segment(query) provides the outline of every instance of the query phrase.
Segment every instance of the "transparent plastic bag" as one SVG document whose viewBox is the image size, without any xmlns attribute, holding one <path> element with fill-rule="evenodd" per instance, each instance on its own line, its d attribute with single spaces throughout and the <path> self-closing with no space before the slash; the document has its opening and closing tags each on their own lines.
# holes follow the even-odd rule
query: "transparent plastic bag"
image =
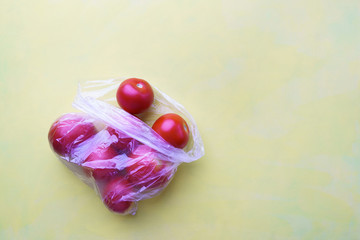
<svg viewBox="0 0 360 240">
<path fill-rule="evenodd" d="M 135 214 L 138 201 L 152 197 L 160 193 L 172 179 L 179 164 L 192 162 L 204 156 L 204 147 L 198 129 L 194 120 L 184 107 L 152 85 L 154 96 L 154 102 L 148 110 L 137 117 L 128 113 L 119 107 L 116 100 L 116 91 L 123 79 L 111 79 L 109 80 L 90 81 L 79 87 L 78 93 L 73 103 L 74 107 L 82 111 L 83 113 L 72 113 L 61 116 L 53 125 L 49 132 L 50 145 L 61 161 L 83 181 L 94 189 L 109 209 L 119 214 Z M 166 113 L 176 113 L 185 119 L 189 128 L 189 141 L 184 149 L 175 148 L 160 137 L 160 136 L 150 128 L 157 118 Z M 58 137 L 60 131 L 66 134 Z"/>
</svg>

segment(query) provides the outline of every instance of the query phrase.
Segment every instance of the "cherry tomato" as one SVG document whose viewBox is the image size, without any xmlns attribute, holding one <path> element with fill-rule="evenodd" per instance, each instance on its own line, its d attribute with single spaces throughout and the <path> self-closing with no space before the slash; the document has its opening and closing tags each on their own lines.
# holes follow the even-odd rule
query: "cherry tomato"
<svg viewBox="0 0 360 240">
<path fill-rule="evenodd" d="M 154 94 L 152 89 L 149 83 L 142 79 L 135 78 L 131 78 L 122 82 L 119 87 L 116 95 L 118 104 L 126 111 L 132 114 L 137 114 L 143 112 L 150 107 L 153 102 L 154 98 Z"/>
<path fill-rule="evenodd" d="M 172 145 L 177 148 L 184 148 L 186 145 L 189 139 L 189 130 L 188 126 L 186 122 L 183 118 L 178 115 L 173 113 L 169 113 L 162 116 L 156 120 L 152 127 L 152 129 L 156 132 L 165 140 Z"/>
<path fill-rule="evenodd" d="M 86 167 L 89 171 L 89 173 L 92 172 L 92 176 L 97 180 L 103 180 L 112 178 L 112 177 L 120 174 L 120 170 L 116 169 L 116 164 L 107 160 L 111 159 L 118 155 L 117 151 L 112 147 L 111 146 L 107 147 L 101 146 L 96 147 L 84 161 L 84 163 L 88 162 L 97 161 L 97 166 L 92 167 L 90 168 Z"/>
<path fill-rule="evenodd" d="M 106 129 L 109 133 L 111 135 L 116 137 L 117 138 L 117 142 L 112 143 L 111 146 L 115 148 L 119 153 L 124 153 L 128 155 L 130 154 L 132 150 L 136 148 L 136 146 L 140 144 L 138 141 L 115 129 L 111 127 L 107 127 Z"/>
<path fill-rule="evenodd" d="M 134 203 L 131 201 L 127 201 L 123 198 L 125 197 L 132 192 L 131 186 L 130 185 L 127 181 L 120 177 L 112 179 L 107 185 L 106 185 L 102 194 L 103 201 L 108 208 L 113 211 L 122 214 L 128 213 L 129 211 L 135 207 Z"/>
<path fill-rule="evenodd" d="M 170 163 L 162 160 L 157 156 L 156 152 L 149 147 L 145 145 L 141 145 L 135 149 L 129 159 L 128 166 L 126 170 L 128 176 L 128 180 L 135 186 L 139 188 L 145 187 L 151 189 L 164 186 L 171 179 L 172 173 L 172 169 Z"/>
<path fill-rule="evenodd" d="M 51 146 L 54 151 L 58 154 L 62 156 L 69 156 L 73 148 L 91 137 L 96 134 L 96 130 L 94 125 L 90 119 L 85 116 L 81 114 L 75 113 L 70 113 L 62 116 L 55 121 L 51 127 L 48 134 L 48 139 Z"/>
</svg>

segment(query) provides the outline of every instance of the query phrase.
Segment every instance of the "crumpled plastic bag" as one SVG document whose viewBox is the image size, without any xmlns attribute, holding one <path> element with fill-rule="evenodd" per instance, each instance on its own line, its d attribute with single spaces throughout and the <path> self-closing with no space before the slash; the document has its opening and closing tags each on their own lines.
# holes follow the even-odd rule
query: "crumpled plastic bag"
<svg viewBox="0 0 360 240">
<path fill-rule="evenodd" d="M 123 79 L 112 79 L 106 80 L 91 81 L 79 86 L 78 93 L 72 105 L 84 113 L 64 114 L 52 126 L 61 125 L 56 131 L 66 131 L 66 136 L 57 139 L 55 130 L 51 127 L 48 137 L 54 139 L 55 143 L 50 145 L 59 159 L 84 182 L 93 188 L 105 204 L 111 211 L 121 214 L 135 214 L 138 201 L 153 197 L 161 192 L 166 187 L 173 177 L 179 165 L 184 162 L 189 163 L 198 159 L 204 155 L 204 147 L 198 129 L 194 120 L 184 107 L 152 85 L 154 93 L 154 102 L 148 110 L 136 116 L 130 114 L 119 107 L 116 100 L 116 91 Z M 157 118 L 166 113 L 176 113 L 185 119 L 189 128 L 189 141 L 184 149 L 175 148 L 160 137 L 151 127 Z"/>
</svg>

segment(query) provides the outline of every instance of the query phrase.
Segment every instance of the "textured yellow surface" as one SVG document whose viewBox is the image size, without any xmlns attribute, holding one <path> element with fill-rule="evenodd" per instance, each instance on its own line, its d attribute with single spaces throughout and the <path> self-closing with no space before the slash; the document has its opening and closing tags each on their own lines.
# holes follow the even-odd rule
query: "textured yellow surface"
<svg viewBox="0 0 360 240">
<path fill-rule="evenodd" d="M 327 1 L 323 0 L 288 1 L 246 0 L 167 1 L 163 0 L 101 1 L 60 1 L 0 0 L 0 211 L 0 239 L 277 239 L 360 239 L 360 29 L 360 5 L 358 0 Z M 47 132 L 52 122 L 62 113 L 74 111 L 71 104 L 75 95 L 78 81 L 120 77 L 135 76 L 146 79 L 184 105 L 197 121 L 205 144 L 206 156 L 195 163 L 181 165 L 173 181 L 159 197 L 141 202 L 136 216 L 120 216 L 110 213 L 91 189 L 81 182 L 55 158 L 47 143 Z"/>
</svg>

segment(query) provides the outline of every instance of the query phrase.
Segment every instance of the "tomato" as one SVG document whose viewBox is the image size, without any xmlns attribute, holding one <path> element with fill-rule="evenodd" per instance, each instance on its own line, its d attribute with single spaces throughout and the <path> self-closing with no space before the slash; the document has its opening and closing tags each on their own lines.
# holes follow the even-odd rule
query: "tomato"
<svg viewBox="0 0 360 240">
<path fill-rule="evenodd" d="M 115 148 L 119 153 L 124 153 L 128 155 L 136 146 L 140 144 L 137 140 L 134 139 L 119 131 L 118 131 L 111 127 L 107 127 L 106 129 L 109 133 L 111 135 L 116 137 L 117 141 L 113 143 L 112 144 L 111 146 Z"/>
<path fill-rule="evenodd" d="M 100 146 L 96 147 L 84 161 L 84 163 L 88 162 L 97 161 L 96 166 L 90 168 L 86 167 L 92 174 L 93 178 L 97 180 L 103 180 L 112 178 L 112 177 L 120 174 L 120 170 L 116 169 L 116 164 L 110 161 L 106 161 L 104 160 L 109 160 L 113 158 L 118 155 L 117 151 L 112 147 L 106 147 L 100 145 Z"/>
<path fill-rule="evenodd" d="M 135 207 L 135 205 L 132 201 L 128 201 L 124 200 L 124 196 L 125 197 L 132 192 L 132 189 L 130 185 L 127 181 L 120 177 L 112 179 L 107 185 L 106 185 L 102 194 L 103 201 L 108 208 L 113 211 L 122 214 L 129 213 L 130 210 Z"/>
<path fill-rule="evenodd" d="M 156 120 L 152 127 L 152 129 L 156 132 L 165 140 L 172 145 L 177 148 L 184 148 L 186 145 L 189 139 L 189 130 L 188 126 L 186 122 L 183 118 L 178 115 L 173 113 L 169 113 L 169 114 L 162 115 L 161 117 Z"/>
<path fill-rule="evenodd" d="M 91 137 L 96 134 L 96 130 L 94 125 L 90 119 L 85 116 L 81 114 L 75 113 L 70 113 L 62 116 L 55 121 L 51 127 L 48 134 L 48 139 L 51 146 L 54 151 L 61 156 L 69 156 L 73 148 Z"/>
<path fill-rule="evenodd" d="M 142 79 L 135 78 L 131 78 L 122 82 L 119 87 L 116 95 L 118 104 L 126 111 L 132 114 L 137 114 L 143 112 L 149 108 L 153 102 L 154 98 L 154 94 L 152 89 L 149 83 Z"/>
<path fill-rule="evenodd" d="M 151 189 L 164 186 L 171 179 L 172 173 L 171 164 L 158 158 L 156 152 L 149 147 L 145 145 L 141 145 L 137 147 L 130 157 L 128 163 L 129 165 L 126 169 L 128 180 L 135 186 L 139 188 L 145 187 Z"/>
</svg>

